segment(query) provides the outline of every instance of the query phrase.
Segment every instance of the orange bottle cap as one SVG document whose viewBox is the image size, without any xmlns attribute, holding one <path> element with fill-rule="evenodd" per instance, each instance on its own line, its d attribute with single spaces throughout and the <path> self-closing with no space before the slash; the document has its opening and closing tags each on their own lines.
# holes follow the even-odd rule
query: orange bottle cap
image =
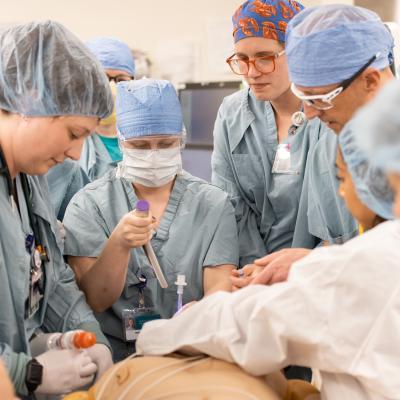
<svg viewBox="0 0 400 400">
<path fill-rule="evenodd" d="M 73 343 L 74 345 L 77 349 L 88 348 L 96 344 L 96 336 L 94 333 L 90 332 L 82 331 L 83 332 L 78 332 L 74 334 Z"/>
</svg>

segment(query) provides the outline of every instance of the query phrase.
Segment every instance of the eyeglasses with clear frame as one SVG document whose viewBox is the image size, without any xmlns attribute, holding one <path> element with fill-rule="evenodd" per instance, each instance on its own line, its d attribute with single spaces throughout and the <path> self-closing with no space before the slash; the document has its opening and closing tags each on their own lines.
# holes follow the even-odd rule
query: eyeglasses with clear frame
<svg viewBox="0 0 400 400">
<path fill-rule="evenodd" d="M 328 110 L 334 107 L 332 101 L 341 93 L 350 86 L 352 82 L 362 74 L 380 55 L 380 53 L 377 53 L 364 65 L 354 74 L 349 78 L 341 82 L 338 87 L 326 94 L 318 95 L 306 95 L 297 89 L 293 82 L 291 85 L 291 90 L 296 97 L 303 101 L 306 105 L 314 108 L 318 110 L 323 111 Z"/>
<path fill-rule="evenodd" d="M 281 52 L 266 56 L 262 56 L 256 57 L 252 59 L 246 59 L 238 58 L 235 53 L 226 60 L 233 73 L 240 75 L 245 75 L 249 73 L 250 63 L 259 72 L 263 74 L 271 73 L 275 71 L 276 63 L 276 59 L 283 55 L 286 52 L 283 49 Z"/>
<path fill-rule="evenodd" d="M 117 83 L 121 82 L 134 80 L 134 77 L 126 75 L 120 75 L 112 77 L 108 75 L 107 74 L 107 78 L 108 78 L 110 82 L 113 81 L 114 81 L 116 85 Z"/>
</svg>

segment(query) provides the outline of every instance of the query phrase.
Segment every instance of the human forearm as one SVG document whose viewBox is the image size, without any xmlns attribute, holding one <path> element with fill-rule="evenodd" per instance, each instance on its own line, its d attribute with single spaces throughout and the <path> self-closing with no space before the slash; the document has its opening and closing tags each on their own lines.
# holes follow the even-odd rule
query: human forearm
<svg viewBox="0 0 400 400">
<path fill-rule="evenodd" d="M 231 281 L 230 277 L 232 272 L 236 267 L 235 265 L 223 265 L 216 267 L 208 267 L 204 269 L 204 297 L 219 291 L 223 291 L 230 292 L 232 288 Z"/>
<path fill-rule="evenodd" d="M 110 307 L 120 296 L 126 280 L 127 269 L 130 255 L 130 249 L 120 245 L 117 238 L 111 235 L 104 248 L 101 254 L 90 268 L 85 271 L 78 279 L 78 283 L 80 287 L 86 295 L 87 302 L 95 311 L 100 312 Z"/>
</svg>

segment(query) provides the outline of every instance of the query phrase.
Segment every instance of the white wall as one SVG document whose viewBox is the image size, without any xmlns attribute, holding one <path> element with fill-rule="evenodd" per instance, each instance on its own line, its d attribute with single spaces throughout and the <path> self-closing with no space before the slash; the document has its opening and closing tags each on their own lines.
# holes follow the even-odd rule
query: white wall
<svg viewBox="0 0 400 400">
<path fill-rule="evenodd" d="M 162 71 L 172 68 L 183 76 L 186 71 L 181 70 L 175 59 L 161 63 L 161 56 L 165 57 L 165 53 L 179 53 L 186 58 L 193 58 L 192 79 L 206 81 L 223 79 L 228 80 L 234 78 L 225 67 L 225 59 L 232 51 L 230 17 L 235 9 L 241 4 L 243 0 L 149 0 L 145 1 L 133 0 L 31 0 L 0 0 L 4 3 L 0 17 L 0 25 L 17 22 L 24 22 L 36 19 L 54 19 L 64 24 L 76 34 L 84 40 L 101 35 L 115 36 L 127 42 L 131 47 L 145 50 L 155 62 L 154 73 L 159 77 Z M 353 0 L 304 0 L 303 4 L 307 6 L 331 3 L 342 3 L 353 4 Z"/>
</svg>

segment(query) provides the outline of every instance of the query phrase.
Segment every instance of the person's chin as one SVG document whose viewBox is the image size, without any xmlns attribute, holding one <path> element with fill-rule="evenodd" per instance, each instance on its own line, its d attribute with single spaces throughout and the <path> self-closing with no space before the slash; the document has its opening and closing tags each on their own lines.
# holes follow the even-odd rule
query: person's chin
<svg viewBox="0 0 400 400">
<path fill-rule="evenodd" d="M 342 124 L 335 121 L 327 121 L 329 122 L 325 122 L 325 123 L 334 133 L 338 135 L 342 131 L 343 127 L 343 125 Z"/>
<path fill-rule="evenodd" d="M 254 96 L 257 100 L 262 100 L 267 101 L 271 100 L 274 96 L 271 84 L 258 84 L 254 85 L 250 85 L 250 89 Z"/>
<path fill-rule="evenodd" d="M 39 165 L 34 166 L 30 172 L 28 173 L 31 175 L 45 175 L 50 169 L 59 164 L 60 163 L 53 159 L 51 159 Z"/>
</svg>

